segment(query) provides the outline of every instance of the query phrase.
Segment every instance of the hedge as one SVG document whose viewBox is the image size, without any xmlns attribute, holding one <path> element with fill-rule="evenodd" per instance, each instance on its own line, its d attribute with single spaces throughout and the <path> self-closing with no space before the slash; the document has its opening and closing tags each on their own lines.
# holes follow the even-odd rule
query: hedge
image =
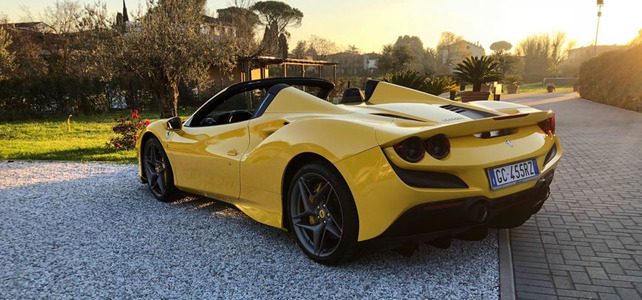
<svg viewBox="0 0 642 300">
<path fill-rule="evenodd" d="M 610 105 L 639 112 L 642 112 L 642 45 L 626 48 L 628 49 L 607 52 L 602 54 L 583 63 L 580 68 L 579 79 L 579 90 L 581 97 L 585 99 Z"/>
<path fill-rule="evenodd" d="M 110 108 L 105 91 L 105 84 L 96 78 L 85 78 L 74 76 L 65 76 L 45 75 L 43 76 L 34 76 L 27 78 L 13 78 L 0 81 L 0 121 L 7 121 L 38 118 L 50 115 L 74 114 L 78 113 L 89 114 L 101 113 Z"/>
</svg>

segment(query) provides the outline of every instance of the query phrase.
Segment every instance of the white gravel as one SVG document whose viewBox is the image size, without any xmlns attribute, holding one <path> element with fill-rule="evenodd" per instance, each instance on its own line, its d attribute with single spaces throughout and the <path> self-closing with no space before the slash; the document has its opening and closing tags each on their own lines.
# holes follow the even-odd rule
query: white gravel
<svg viewBox="0 0 642 300">
<path fill-rule="evenodd" d="M 0 161 L 0 299 L 35 298 L 154 298 L 175 298 L 272 299 L 315 298 L 490 299 L 498 299 L 498 269 L 497 238 L 494 231 L 486 240 L 479 242 L 454 241 L 450 249 L 444 250 L 423 246 L 410 259 L 388 251 L 363 257 L 347 265 L 328 267 L 317 264 L 305 257 L 294 241 L 286 232 L 256 223 L 238 211 L 205 199 L 187 198 L 176 203 L 159 203 L 137 179 L 136 166 L 93 163 L 12 162 Z"/>
</svg>

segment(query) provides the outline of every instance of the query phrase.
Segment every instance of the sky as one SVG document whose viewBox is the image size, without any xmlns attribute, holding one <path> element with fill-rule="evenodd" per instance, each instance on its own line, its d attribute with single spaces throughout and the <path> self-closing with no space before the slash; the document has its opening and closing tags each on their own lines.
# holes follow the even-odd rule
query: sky
<svg viewBox="0 0 642 300">
<path fill-rule="evenodd" d="M 436 47 L 442 31 L 451 31 L 471 42 L 478 42 L 489 51 L 490 45 L 496 41 L 505 40 L 515 45 L 527 35 L 565 30 L 568 37 L 577 41 L 577 46 L 592 45 L 595 38 L 597 19 L 597 0 L 324 0 L 283 0 L 288 4 L 301 10 L 304 14 L 302 25 L 297 28 L 289 28 L 291 49 L 300 40 L 308 39 L 314 35 L 330 40 L 345 48 L 349 45 L 355 45 L 363 52 L 380 52 L 384 44 L 394 43 L 399 35 L 417 35 L 427 47 Z M 642 9 L 642 0 L 605 0 L 598 39 L 599 45 L 625 44 L 634 38 L 642 27 L 642 17 L 638 16 Z M 4 14 L 13 22 L 21 21 L 24 17 L 23 6 L 27 6 L 36 20 L 39 16 L 46 7 L 55 4 L 54 0 L 30 0 L 26 1 L 0 0 L 0 18 Z M 230 5 L 231 0 L 208 0 L 207 7 L 212 12 Z M 122 0 L 104 0 L 110 12 L 121 11 Z M 144 4 L 144 0 L 126 0 L 129 12 L 133 12 Z M 78 0 L 83 3 L 94 3 L 96 0 Z"/>
</svg>

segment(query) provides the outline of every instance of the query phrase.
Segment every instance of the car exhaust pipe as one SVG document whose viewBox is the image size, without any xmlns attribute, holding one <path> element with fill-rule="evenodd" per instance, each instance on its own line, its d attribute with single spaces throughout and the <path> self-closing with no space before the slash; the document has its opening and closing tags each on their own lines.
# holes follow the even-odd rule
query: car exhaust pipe
<svg viewBox="0 0 642 300">
<path fill-rule="evenodd" d="M 535 214 L 538 213 L 541 209 L 545 201 L 549 198 L 550 194 L 550 188 L 548 185 L 543 187 L 542 188 L 538 194 L 537 193 L 538 198 L 537 202 L 533 205 L 531 210 L 531 214 Z"/>
<path fill-rule="evenodd" d="M 475 201 L 472 201 L 466 204 L 465 211 L 468 220 L 473 223 L 481 223 L 485 222 L 488 218 L 489 214 L 489 206 L 486 200 L 479 200 Z"/>
</svg>

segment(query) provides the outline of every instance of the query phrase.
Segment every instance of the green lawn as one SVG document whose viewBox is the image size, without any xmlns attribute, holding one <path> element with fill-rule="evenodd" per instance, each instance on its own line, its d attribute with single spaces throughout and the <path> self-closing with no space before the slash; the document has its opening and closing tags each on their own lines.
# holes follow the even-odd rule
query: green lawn
<svg viewBox="0 0 642 300">
<path fill-rule="evenodd" d="M 545 86 L 544 85 L 543 87 L 541 82 L 535 82 L 537 83 L 532 83 L 524 84 L 520 85 L 519 88 L 518 93 L 546 93 L 547 91 Z M 567 86 L 556 86 L 556 92 L 568 92 L 573 91 L 573 87 L 574 86 L 571 85 Z"/>
<path fill-rule="evenodd" d="M 0 159 L 5 160 L 17 159 L 30 160 L 96 161 L 106 161 L 120 163 L 131 163 L 136 161 L 136 155 L 134 150 L 119 150 L 104 146 L 115 135 L 112 130 L 115 123 L 114 118 L 124 115 L 129 115 L 128 111 L 112 112 L 97 116 L 80 116 L 71 118 L 71 133 L 67 128 L 67 117 L 61 117 L 39 120 L 19 121 L 0 124 L 0 138 L 3 142 L 0 146 Z M 153 121 L 159 117 L 158 112 L 140 112 L 140 118 L 143 122 L 147 120 Z"/>
</svg>

